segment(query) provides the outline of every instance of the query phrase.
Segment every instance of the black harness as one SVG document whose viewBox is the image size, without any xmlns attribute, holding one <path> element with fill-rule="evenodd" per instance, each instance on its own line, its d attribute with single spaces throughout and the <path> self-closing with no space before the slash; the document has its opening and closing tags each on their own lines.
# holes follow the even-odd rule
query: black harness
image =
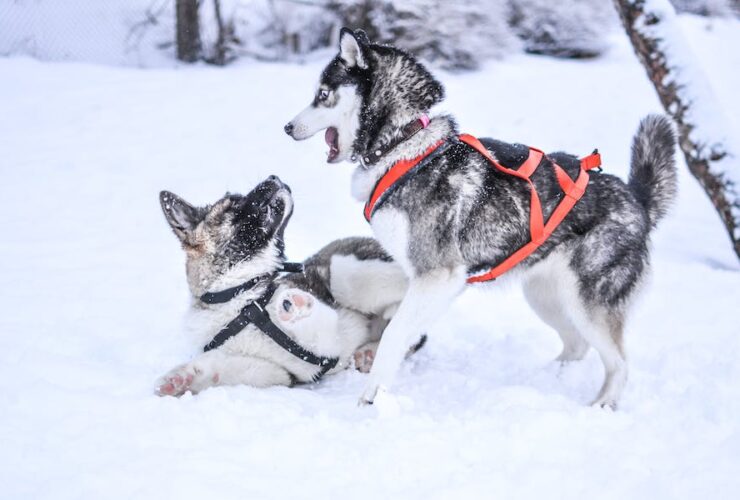
<svg viewBox="0 0 740 500">
<path fill-rule="evenodd" d="M 238 315 L 216 334 L 212 340 L 204 347 L 204 353 L 222 346 L 229 339 L 239 333 L 249 324 L 253 324 L 282 348 L 303 361 L 321 368 L 312 378 L 313 383 L 319 381 L 327 372 L 335 367 L 339 360 L 336 356 L 331 358 L 317 355 L 301 346 L 272 322 L 265 308 L 277 289 L 277 285 L 271 280 L 264 294 L 255 300 L 250 302 L 242 308 Z M 217 292 L 209 292 L 202 295 L 201 300 L 208 304 L 215 304 L 226 303 L 242 292 L 250 289 L 266 279 L 271 279 L 274 275 L 266 274 L 252 279 L 240 285 Z M 283 272 L 302 272 L 303 266 L 299 263 L 285 263 L 282 269 Z"/>
</svg>

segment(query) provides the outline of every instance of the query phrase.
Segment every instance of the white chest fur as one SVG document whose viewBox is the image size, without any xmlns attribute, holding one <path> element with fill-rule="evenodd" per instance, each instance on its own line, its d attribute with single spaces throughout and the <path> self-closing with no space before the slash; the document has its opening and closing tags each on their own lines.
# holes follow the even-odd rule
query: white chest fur
<svg viewBox="0 0 740 500">
<path fill-rule="evenodd" d="M 408 277 L 414 276 L 414 269 L 409 258 L 409 224 L 407 214 L 398 210 L 388 207 L 383 207 L 375 212 L 371 221 L 371 226 L 376 238 L 384 248 L 402 268 Z"/>
</svg>

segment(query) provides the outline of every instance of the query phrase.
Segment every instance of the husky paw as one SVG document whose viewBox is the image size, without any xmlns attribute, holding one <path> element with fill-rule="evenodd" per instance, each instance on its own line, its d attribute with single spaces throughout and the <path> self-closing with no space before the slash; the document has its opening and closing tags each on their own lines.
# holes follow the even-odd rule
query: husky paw
<svg viewBox="0 0 740 500">
<path fill-rule="evenodd" d="M 314 299 L 310 294 L 294 289 L 285 292 L 278 298 L 277 305 L 278 317 L 281 322 L 288 324 L 294 323 L 311 315 L 312 310 L 314 306 Z"/>
<path fill-rule="evenodd" d="M 202 389 L 204 375 L 203 371 L 193 364 L 186 364 L 172 370 L 160 379 L 156 385 L 155 394 L 161 396 L 180 396 L 184 394 L 188 391 L 195 393 Z M 214 373 L 211 377 L 212 384 L 217 384 L 219 380 L 219 373 Z"/>
<path fill-rule="evenodd" d="M 617 410 L 617 401 L 611 398 L 601 397 L 593 402 L 591 406 L 608 410 L 615 411 Z"/>
<path fill-rule="evenodd" d="M 372 367 L 375 355 L 377 348 L 377 343 L 373 346 L 366 346 L 360 349 L 354 353 L 354 363 L 355 367 L 359 372 L 364 373 L 369 373 Z"/>
<path fill-rule="evenodd" d="M 367 385 L 360 398 L 358 402 L 358 406 L 365 406 L 372 405 L 378 393 L 381 389 L 380 385 L 372 381 L 370 381 Z"/>
</svg>

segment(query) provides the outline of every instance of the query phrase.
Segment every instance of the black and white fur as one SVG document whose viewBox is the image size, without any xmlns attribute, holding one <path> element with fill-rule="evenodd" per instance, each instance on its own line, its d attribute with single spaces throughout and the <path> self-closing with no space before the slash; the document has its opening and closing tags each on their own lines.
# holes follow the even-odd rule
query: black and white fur
<svg viewBox="0 0 740 500">
<path fill-rule="evenodd" d="M 228 194 L 211 206 L 195 207 L 174 194 L 165 191 L 160 194 L 162 210 L 186 253 L 187 280 L 192 296 L 192 309 L 188 321 L 195 351 L 201 353 L 188 362 L 171 370 L 157 382 L 156 392 L 161 395 L 180 395 L 187 391 L 196 393 L 210 386 L 243 384 L 260 387 L 311 381 L 320 368 L 302 361 L 282 348 L 251 324 L 216 349 L 202 354 L 202 348 L 249 303 L 262 295 L 271 281 L 276 281 L 278 288 L 266 308 L 273 322 L 302 346 L 318 355 L 340 358 L 331 374 L 349 366 L 354 359 L 358 364 L 370 363 L 382 330 L 403 296 L 407 285 L 405 275 L 372 238 L 346 238 L 330 244 L 304 262 L 304 272 L 276 276 L 284 261 L 283 233 L 294 208 L 290 189 L 273 175 L 246 195 Z M 259 276 L 268 278 L 224 304 L 206 304 L 199 299 L 205 292 L 218 292 L 241 284 Z"/>
<path fill-rule="evenodd" d="M 593 173 L 585 195 L 546 243 L 509 274 L 520 274 L 528 302 L 540 317 L 559 333 L 565 347 L 557 360 L 564 362 L 583 358 L 590 346 L 596 348 L 605 366 L 605 381 L 594 404 L 615 408 L 628 378 L 623 336 L 627 310 L 648 269 L 648 235 L 676 196 L 676 172 L 674 161 L 675 138 L 671 124 L 665 117 L 651 116 L 644 119 L 634 139 L 630 179 L 627 184 L 612 175 Z M 468 276 L 491 268 L 529 241 L 529 193 L 526 183 L 496 171 L 482 156 L 464 144 L 456 144 L 406 180 L 374 214 L 371 223 L 376 238 L 405 271 L 410 280 L 408 293 L 385 331 L 361 402 L 372 402 L 379 389 L 389 387 L 410 341 L 430 326 L 464 288 Z M 434 115 L 429 126 L 389 151 L 376 163 L 368 166 L 362 159 L 400 137 L 404 125 L 418 118 L 443 98 L 443 86 L 413 57 L 395 48 L 370 43 L 364 33 L 345 29 L 341 32 L 339 53 L 323 71 L 315 100 L 286 126 L 286 132 L 298 141 L 327 128 L 330 163 L 354 158 L 362 161 L 353 174 L 353 196 L 365 202 L 379 179 L 398 160 L 416 157 L 437 141 L 457 135 L 457 127 L 451 116 Z M 532 176 L 548 218 L 562 195 L 548 159 Z M 501 164 L 518 167 L 526 155 L 526 147 L 488 139 L 483 142 Z M 549 155 L 575 179 L 579 170 L 579 159 L 564 152 Z"/>
</svg>

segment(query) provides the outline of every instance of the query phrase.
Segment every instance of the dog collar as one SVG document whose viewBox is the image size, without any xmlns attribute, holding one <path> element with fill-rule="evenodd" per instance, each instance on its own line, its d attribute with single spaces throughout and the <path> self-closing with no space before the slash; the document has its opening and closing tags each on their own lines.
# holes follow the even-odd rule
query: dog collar
<svg viewBox="0 0 740 500">
<path fill-rule="evenodd" d="M 366 152 L 362 157 L 362 163 L 366 166 L 375 164 L 386 154 L 401 143 L 407 140 L 428 126 L 431 120 L 427 114 L 422 114 L 422 116 L 406 124 L 402 129 L 400 137 L 393 141 L 385 145 L 380 146 L 372 152 Z"/>
</svg>

